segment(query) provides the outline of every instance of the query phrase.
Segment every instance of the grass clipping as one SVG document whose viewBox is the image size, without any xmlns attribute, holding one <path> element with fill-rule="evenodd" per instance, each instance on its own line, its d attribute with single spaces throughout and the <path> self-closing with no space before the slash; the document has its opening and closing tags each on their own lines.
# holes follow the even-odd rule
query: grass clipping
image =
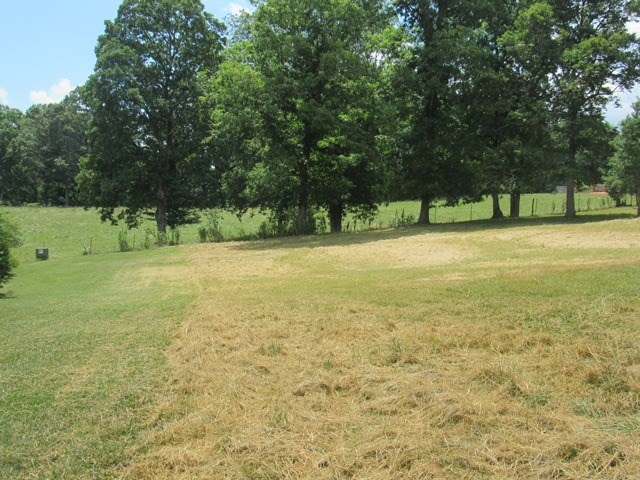
<svg viewBox="0 0 640 480">
<path fill-rule="evenodd" d="M 149 449 L 130 466 L 129 475 L 135 478 L 325 479 L 506 478 L 633 478 L 640 470 L 640 363 L 637 298 L 640 262 L 626 242 L 602 250 L 600 244 L 607 235 L 640 235 L 640 225 L 629 220 L 601 224 L 543 227 L 524 226 L 479 232 L 450 227 L 345 236 L 240 244 L 190 246 L 191 278 L 199 285 L 199 300 L 175 337 L 169 356 L 175 377 L 158 412 L 155 427 L 149 434 Z M 581 248 L 570 249 L 540 241 L 568 234 Z"/>
</svg>

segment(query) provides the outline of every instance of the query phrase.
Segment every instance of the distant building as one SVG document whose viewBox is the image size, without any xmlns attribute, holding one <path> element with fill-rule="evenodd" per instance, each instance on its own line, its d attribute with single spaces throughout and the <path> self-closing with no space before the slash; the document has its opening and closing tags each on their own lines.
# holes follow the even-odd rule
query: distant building
<svg viewBox="0 0 640 480">
<path fill-rule="evenodd" d="M 567 192 L 567 187 L 564 185 L 560 185 L 562 186 L 556 186 L 555 189 L 555 193 L 564 194 L 568 193 Z"/>
</svg>

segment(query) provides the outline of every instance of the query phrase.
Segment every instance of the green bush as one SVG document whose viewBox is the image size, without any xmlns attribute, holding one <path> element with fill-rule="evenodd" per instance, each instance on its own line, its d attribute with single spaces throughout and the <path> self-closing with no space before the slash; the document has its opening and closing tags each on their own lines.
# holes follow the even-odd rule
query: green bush
<svg viewBox="0 0 640 480">
<path fill-rule="evenodd" d="M 19 246 L 21 243 L 21 238 L 17 226 L 2 212 L 0 212 L 0 288 L 11 278 L 13 277 L 13 270 L 16 265 L 15 259 L 12 257 L 10 249 Z"/>
<path fill-rule="evenodd" d="M 198 238 L 201 243 L 212 242 L 220 242 L 224 241 L 224 237 L 222 233 L 221 224 L 222 216 L 220 212 L 215 210 L 210 210 L 205 213 L 208 222 L 204 225 L 200 225 L 198 229 Z"/>
<path fill-rule="evenodd" d="M 128 236 L 128 232 L 126 230 L 122 229 L 118 234 L 118 248 L 120 252 L 128 252 L 132 250 L 133 249 L 129 242 Z"/>
</svg>

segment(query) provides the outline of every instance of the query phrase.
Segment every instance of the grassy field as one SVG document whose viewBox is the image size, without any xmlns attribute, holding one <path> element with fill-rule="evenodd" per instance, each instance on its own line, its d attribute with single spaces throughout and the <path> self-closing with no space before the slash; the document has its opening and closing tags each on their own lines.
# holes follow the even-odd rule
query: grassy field
<svg viewBox="0 0 640 480">
<path fill-rule="evenodd" d="M 118 229 L 100 225 L 90 212 L 72 210 L 11 209 L 27 236 L 16 278 L 7 286 L 9 297 L 0 301 L 0 478 L 260 479 L 571 478 L 633 479 L 640 470 L 640 327 L 639 323 L 640 225 L 629 208 L 594 211 L 592 205 L 573 222 L 543 215 L 517 221 L 481 221 L 263 241 L 187 245 L 115 254 Z M 32 251 L 42 241 L 52 248 L 52 260 L 36 263 Z M 99 255 L 83 256 L 80 239 L 92 235 Z M 414 204 L 388 206 L 388 219 L 410 209 Z"/>
<path fill-rule="evenodd" d="M 140 228 L 127 231 L 124 227 L 101 223 L 97 211 L 78 208 L 54 209 L 36 206 L 4 208 L 14 217 L 18 219 L 25 242 L 15 253 L 20 262 L 33 262 L 36 248 L 47 247 L 52 258 L 63 258 L 81 255 L 90 249 L 94 254 L 119 252 L 119 235 L 124 234 L 130 247 L 135 250 L 144 249 L 144 240 L 155 227 L 153 221 L 146 220 Z M 371 223 L 354 222 L 353 218 L 346 218 L 343 226 L 346 231 L 361 231 L 375 229 L 386 229 L 401 224 L 415 222 L 419 214 L 420 205 L 416 200 L 380 205 L 378 213 Z M 431 222 L 436 223 L 457 223 L 491 218 L 492 208 L 489 198 L 479 203 L 449 207 L 437 205 L 431 211 Z M 235 240 L 256 237 L 260 225 L 267 218 L 259 212 L 251 212 L 240 218 L 229 212 L 220 212 L 220 230 L 226 240 Z M 539 218 L 562 217 L 564 196 L 551 194 L 531 194 L 522 196 L 521 213 L 523 218 Z M 616 212 L 621 210 L 612 209 L 609 197 L 594 196 L 588 193 L 581 193 L 576 196 L 576 207 L 584 214 Z M 180 243 L 188 245 L 198 242 L 198 224 L 180 227 Z M 509 196 L 502 196 L 501 207 L 504 213 L 508 214 Z M 207 220 L 204 214 L 201 225 L 206 225 Z"/>
</svg>

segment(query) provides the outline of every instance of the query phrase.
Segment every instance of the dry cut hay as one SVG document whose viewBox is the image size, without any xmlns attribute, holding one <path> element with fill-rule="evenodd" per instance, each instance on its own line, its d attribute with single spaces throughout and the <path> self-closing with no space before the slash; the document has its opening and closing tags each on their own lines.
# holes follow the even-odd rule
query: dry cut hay
<svg viewBox="0 0 640 480">
<path fill-rule="evenodd" d="M 487 266 L 481 256 L 482 233 L 413 236 L 359 245 L 287 248 L 240 248 L 234 244 L 192 247 L 190 277 L 199 289 L 199 298 L 174 340 L 168 357 L 175 376 L 163 405 L 158 406 L 156 426 L 149 434 L 149 451 L 129 467 L 129 477 L 144 479 L 337 479 L 498 478 L 583 479 L 632 479 L 640 473 L 640 366 L 638 327 L 599 330 L 591 327 L 598 317 L 624 322 L 625 312 L 612 313 L 611 302 L 582 311 L 582 331 L 564 331 L 553 307 L 534 298 L 483 306 L 467 294 L 469 281 L 484 282 L 495 278 L 499 265 Z M 399 268 L 411 264 L 411 255 L 417 255 L 419 275 L 410 275 Z M 438 251 L 446 252 L 429 266 L 424 251 Z M 531 325 L 533 316 L 545 319 L 545 329 Z M 431 276 L 432 283 L 416 281 Z"/>
</svg>

